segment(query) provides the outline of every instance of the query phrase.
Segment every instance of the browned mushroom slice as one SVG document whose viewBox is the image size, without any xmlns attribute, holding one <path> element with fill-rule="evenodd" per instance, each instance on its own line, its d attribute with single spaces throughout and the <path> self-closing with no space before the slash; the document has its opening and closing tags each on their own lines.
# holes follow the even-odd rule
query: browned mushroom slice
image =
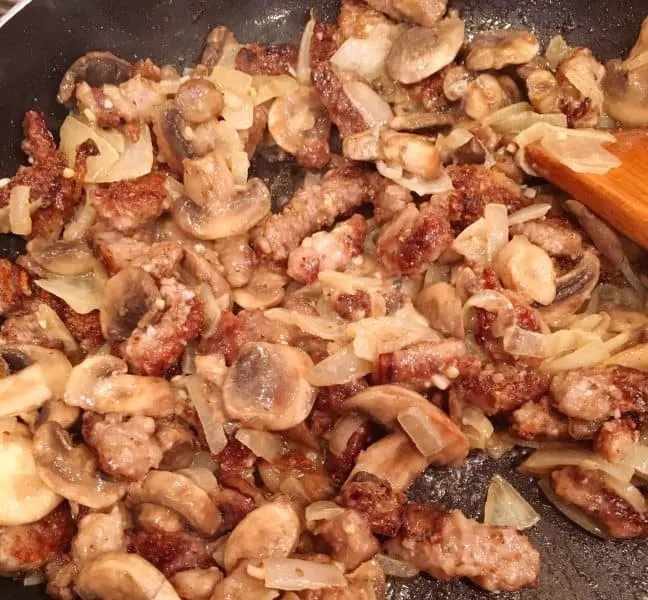
<svg viewBox="0 0 648 600">
<path fill-rule="evenodd" d="M 457 18 L 449 18 L 441 21 L 429 28 L 413 27 L 402 34 L 396 41 L 393 46 L 387 61 L 387 68 L 390 76 L 397 81 L 406 84 L 410 84 L 419 82 L 442 69 L 454 60 L 463 44 L 464 38 L 464 22 Z"/>
<path fill-rule="evenodd" d="M 183 162 L 184 175 L 183 179 L 186 193 L 193 203 L 202 207 L 209 207 L 215 205 L 226 205 L 234 194 L 234 177 L 222 155 L 217 151 L 213 151 L 201 158 L 192 160 L 187 160 Z"/>
<path fill-rule="evenodd" d="M 73 446 L 69 435 L 58 423 L 50 422 L 38 428 L 34 436 L 34 457 L 39 476 L 50 488 L 65 498 L 94 509 L 108 508 L 126 494 L 126 484 L 105 480 L 98 470 L 96 458 L 86 445 Z"/>
<path fill-rule="evenodd" d="M 425 286 L 418 295 L 415 301 L 415 307 L 428 321 L 431 327 L 448 336 L 464 339 L 463 304 L 454 286 L 445 282 L 438 282 Z"/>
<path fill-rule="evenodd" d="M 288 282 L 288 278 L 282 273 L 269 268 L 265 265 L 261 265 L 254 271 L 250 280 L 246 286 L 237 289 L 233 291 L 233 298 L 236 304 L 247 310 L 262 309 L 278 306 L 284 298 L 284 287 Z"/>
<path fill-rule="evenodd" d="M 384 13 L 397 20 L 408 20 L 423 26 L 429 27 L 433 25 L 445 14 L 447 6 L 447 0 L 368 0 L 368 4 L 375 9 Z"/>
<path fill-rule="evenodd" d="M 41 239 L 34 239 L 27 244 L 27 254 L 37 263 L 46 270 L 57 275 L 70 276 L 85 274 L 92 270 L 96 262 L 87 244 L 83 240 L 69 241 L 58 240 L 53 242 Z"/>
<path fill-rule="evenodd" d="M 644 68 L 629 69 L 624 67 L 624 62 L 618 59 L 609 61 L 606 65 L 606 75 L 603 81 L 603 87 L 605 95 L 604 107 L 607 114 L 616 119 L 624 125 L 632 127 L 644 127 L 648 125 L 648 71 Z"/>
<path fill-rule="evenodd" d="M 270 430 L 283 430 L 292 428 L 303 422 L 311 411 L 315 398 L 315 389 L 306 381 L 305 376 L 312 366 L 312 362 L 306 353 L 298 348 L 278 344 L 260 343 L 248 343 L 241 350 L 238 358 L 230 369 L 223 386 L 223 398 L 225 411 L 229 417 L 249 425 Z"/>
<path fill-rule="evenodd" d="M 86 54 L 75 61 L 67 70 L 60 84 L 57 97 L 58 103 L 67 104 L 72 99 L 77 83 L 83 81 L 87 83 L 92 87 L 99 87 L 105 84 L 117 85 L 129 80 L 133 73 L 132 65 L 127 61 L 120 58 L 109 52 L 100 52 L 94 51 Z"/>
<path fill-rule="evenodd" d="M 196 152 L 190 141 L 184 136 L 187 125 L 180 112 L 171 101 L 157 110 L 153 118 L 153 131 L 161 156 L 172 171 L 178 174 L 182 174 L 182 160 L 196 157 Z"/>
<path fill-rule="evenodd" d="M 224 101 L 223 94 L 210 80 L 197 78 L 188 80 L 180 86 L 175 98 L 176 106 L 182 118 L 186 121 L 193 124 L 198 124 L 206 122 L 221 115 L 224 105 Z"/>
<path fill-rule="evenodd" d="M 297 544 L 301 531 L 301 524 L 299 516 L 292 504 L 284 501 L 275 501 L 257 508 L 246 516 L 236 527 L 227 540 L 224 551 L 224 565 L 227 572 L 231 572 L 242 560 L 251 559 L 257 560 L 267 558 L 281 558 L 289 556 Z"/>
<path fill-rule="evenodd" d="M 499 70 L 509 65 L 517 65 L 529 62 L 536 56 L 540 48 L 539 41 L 531 32 L 504 30 L 495 30 L 477 34 L 468 46 L 468 53 L 465 60 L 466 68 L 475 71 Z"/>
</svg>

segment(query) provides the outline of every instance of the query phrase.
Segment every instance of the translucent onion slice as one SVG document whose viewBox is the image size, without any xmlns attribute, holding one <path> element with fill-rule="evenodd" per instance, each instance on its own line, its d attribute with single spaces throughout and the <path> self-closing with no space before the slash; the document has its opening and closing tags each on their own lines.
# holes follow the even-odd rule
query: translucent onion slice
<svg viewBox="0 0 648 600">
<path fill-rule="evenodd" d="M 208 493 L 213 492 L 219 489 L 219 484 L 213 472 L 209 468 L 192 466 L 185 469 L 181 469 L 177 471 L 179 474 L 183 475 L 191 480 Z"/>
<path fill-rule="evenodd" d="M 607 487 L 611 489 L 614 493 L 633 507 L 636 511 L 640 513 L 648 511 L 648 503 L 639 489 L 630 483 L 621 481 L 607 473 L 603 473 L 603 479 Z"/>
<path fill-rule="evenodd" d="M 80 314 L 87 314 L 95 310 L 99 309 L 103 295 L 103 281 L 93 273 L 81 276 L 63 277 L 52 279 L 47 279 L 35 280 L 35 284 L 66 302 L 74 311 Z"/>
<path fill-rule="evenodd" d="M 218 65 L 212 69 L 209 79 L 222 90 L 229 90 L 241 95 L 245 95 L 249 93 L 253 85 L 253 76 L 238 70 Z"/>
<path fill-rule="evenodd" d="M 551 204 L 547 203 L 537 203 L 539 204 L 534 204 L 519 210 L 509 216 L 509 225 L 510 227 L 524 223 L 529 221 L 543 218 L 551 209 Z"/>
<path fill-rule="evenodd" d="M 543 358 L 547 355 L 548 337 L 547 335 L 527 330 L 515 325 L 506 329 L 503 336 L 503 347 L 505 351 L 514 356 L 526 356 L 530 357 Z"/>
<path fill-rule="evenodd" d="M 367 422 L 366 418 L 355 414 L 350 414 L 339 418 L 328 436 L 329 449 L 333 454 L 338 455 L 342 454 L 346 449 L 350 439 L 357 430 Z"/>
<path fill-rule="evenodd" d="M 508 242 L 509 237 L 508 232 L 509 225 L 508 218 L 508 211 L 506 206 L 502 204 L 494 204 L 492 203 L 485 206 L 484 213 L 487 246 L 486 249 L 486 257 L 489 264 L 492 262 L 496 255 Z"/>
<path fill-rule="evenodd" d="M 382 568 L 385 575 L 389 577 L 406 578 L 411 578 L 416 577 L 419 573 L 419 569 L 410 563 L 395 559 L 383 554 L 378 554 L 374 556 L 375 562 Z"/>
<path fill-rule="evenodd" d="M 254 76 L 253 85 L 255 90 L 254 101 L 255 106 L 262 104 L 274 98 L 286 96 L 290 94 L 300 87 L 296 79 L 288 75 L 284 74 L 275 76 L 265 75 L 260 75 Z"/>
<path fill-rule="evenodd" d="M 9 223 L 11 233 L 18 235 L 27 236 L 31 234 L 32 228 L 32 223 L 30 209 L 30 194 L 31 190 L 30 186 L 18 185 L 11 190 L 9 202 Z"/>
<path fill-rule="evenodd" d="M 371 373 L 373 367 L 372 363 L 356 356 L 353 349 L 353 345 L 349 344 L 334 354 L 314 365 L 310 372 L 306 376 L 307 381 L 312 385 L 318 387 L 345 384 Z"/>
<path fill-rule="evenodd" d="M 648 444 L 644 444 L 640 442 L 640 444 L 636 446 L 634 452 L 628 457 L 624 459 L 623 463 L 633 468 L 636 476 L 648 482 Z"/>
<path fill-rule="evenodd" d="M 312 500 L 312 499 L 299 479 L 293 476 L 289 476 L 282 481 L 279 486 L 279 490 L 291 500 L 301 505 L 309 504 Z"/>
<path fill-rule="evenodd" d="M 212 454 L 218 454 L 224 449 L 228 442 L 222 423 L 219 419 L 217 412 L 207 399 L 207 384 L 202 381 L 198 376 L 193 375 L 184 378 L 183 382 L 203 428 L 207 443 Z"/>
<path fill-rule="evenodd" d="M 266 588 L 289 591 L 314 590 L 328 588 L 347 587 L 347 581 L 342 571 L 335 564 L 323 564 L 305 560 L 286 558 L 263 559 L 263 571 Z"/>
<path fill-rule="evenodd" d="M 624 463 L 614 464 L 610 463 L 597 454 L 587 450 L 563 448 L 565 449 L 539 449 L 528 457 L 519 467 L 519 471 L 526 473 L 545 474 L 557 468 L 570 465 L 599 470 L 609 474 L 623 482 L 629 482 L 633 476 L 634 468 Z"/>
<path fill-rule="evenodd" d="M 40 303 L 35 312 L 40 326 L 62 342 L 65 354 L 72 355 L 79 351 L 79 346 L 69 330 L 53 309 L 45 304 Z"/>
<path fill-rule="evenodd" d="M 540 488 L 551 504 L 563 514 L 568 519 L 583 529 L 596 536 L 605 540 L 611 539 L 603 528 L 601 524 L 585 513 L 579 508 L 566 502 L 554 492 L 548 479 L 544 478 L 539 483 Z"/>
<path fill-rule="evenodd" d="M 379 77 L 384 70 L 384 65 L 393 43 L 387 38 L 374 37 L 363 39 L 351 37 L 344 41 L 331 59 L 331 63 L 340 70 L 354 73 L 366 80 L 370 81 Z"/>
<path fill-rule="evenodd" d="M 402 428 L 423 456 L 429 457 L 433 456 L 442 450 L 446 445 L 446 437 L 443 431 L 439 431 L 434 425 L 432 421 L 417 407 L 412 407 L 398 414 L 397 419 Z"/>
<path fill-rule="evenodd" d="M 603 341 L 599 339 L 582 346 L 566 355 L 546 360 L 540 365 L 540 370 L 546 373 L 551 374 L 595 366 L 607 360 L 610 356 L 610 352 Z"/>
<path fill-rule="evenodd" d="M 585 140 L 572 137 L 564 139 L 543 139 L 541 145 L 562 163 L 574 172 L 592 174 L 605 174 L 612 170 L 621 166 L 621 160 L 600 145 L 592 144 Z"/>
<path fill-rule="evenodd" d="M 343 85 L 343 90 L 353 106 L 360 114 L 363 118 L 368 128 L 385 125 L 389 123 L 393 117 L 393 114 L 389 104 L 384 100 L 370 87 L 366 84 L 360 81 L 349 81 Z"/>
<path fill-rule="evenodd" d="M 331 501 L 317 501 L 305 507 L 305 517 L 307 522 L 312 522 L 331 519 L 345 512 L 346 509 Z"/>
<path fill-rule="evenodd" d="M 311 12 L 310 20 L 308 21 L 301 38 L 298 55 L 296 74 L 297 81 L 302 85 L 306 85 L 310 84 L 311 77 L 310 58 L 310 53 L 314 29 L 316 22 L 313 12 Z"/>
<path fill-rule="evenodd" d="M 86 199 L 70 222 L 65 227 L 62 237 L 63 241 L 75 241 L 84 238 L 88 231 L 95 221 L 96 217 L 96 210 L 92 204 Z"/>
<path fill-rule="evenodd" d="M 481 308 L 497 315 L 497 319 L 493 325 L 493 332 L 495 336 L 501 337 L 508 328 L 515 324 L 515 311 L 512 303 L 505 295 L 500 292 L 492 290 L 486 290 L 477 293 L 470 297 L 464 305 L 463 310 L 464 323 L 470 323 L 470 312 L 472 308 Z"/>
<path fill-rule="evenodd" d="M 464 406 L 462 412 L 461 421 L 462 427 L 462 431 L 469 440 L 471 448 L 485 449 L 490 439 L 494 433 L 494 428 L 490 420 L 484 414 L 481 410 L 473 406 Z"/>
<path fill-rule="evenodd" d="M 275 462 L 284 452 L 286 448 L 285 440 L 279 435 L 270 433 L 265 431 L 241 428 L 236 432 L 235 437 L 238 441 L 252 451 L 256 456 L 265 460 L 271 463 Z"/>
<path fill-rule="evenodd" d="M 551 69 L 555 71 L 559 64 L 566 56 L 570 52 L 571 48 L 562 36 L 563 35 L 558 35 L 551 38 L 545 52 L 545 57 L 547 60 Z"/>
<path fill-rule="evenodd" d="M 247 96 L 226 89 L 223 93 L 225 104 L 222 114 L 223 119 L 231 125 L 237 130 L 246 130 L 252 127 L 254 119 L 254 105 L 251 99 Z"/>
<path fill-rule="evenodd" d="M 519 102 L 500 109 L 492 113 L 481 121 L 486 125 L 493 125 L 507 120 L 516 115 L 533 110 L 532 105 L 527 102 Z"/>
<path fill-rule="evenodd" d="M 451 249 L 464 257 L 468 263 L 479 265 L 485 265 L 490 262 L 488 253 L 487 230 L 485 218 L 480 218 L 462 231 L 455 239 L 452 244 Z"/>
<path fill-rule="evenodd" d="M 294 325 L 304 332 L 329 341 L 340 341 L 346 339 L 345 325 L 326 318 L 307 315 L 296 311 L 280 308 L 272 308 L 264 312 L 264 316 L 272 320 L 278 321 L 288 325 Z"/>
<path fill-rule="evenodd" d="M 513 527 L 519 530 L 523 530 L 532 527 L 540 520 L 540 516 L 512 485 L 499 475 L 494 475 L 488 489 L 484 515 L 484 524 L 494 526 Z"/>
<path fill-rule="evenodd" d="M 417 176 L 405 174 L 401 166 L 388 165 L 383 161 L 377 161 L 376 164 L 377 169 L 380 174 L 407 189 L 414 192 L 420 196 L 424 196 L 453 190 L 454 188 L 452 181 L 446 171 L 442 171 L 440 176 L 434 180 L 427 180 Z"/>
</svg>

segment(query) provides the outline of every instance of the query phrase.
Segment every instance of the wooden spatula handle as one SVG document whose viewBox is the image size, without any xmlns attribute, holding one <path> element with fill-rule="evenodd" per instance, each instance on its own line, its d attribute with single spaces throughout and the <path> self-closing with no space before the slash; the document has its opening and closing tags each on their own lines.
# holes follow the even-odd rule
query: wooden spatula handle
<svg viewBox="0 0 648 600">
<path fill-rule="evenodd" d="M 541 176 L 570 194 L 620 231 L 645 248 L 648 248 L 648 130 L 619 131 L 615 135 L 617 143 L 605 144 L 605 147 L 622 161 L 622 166 L 603 175 L 576 173 L 558 161 L 546 151 L 540 142 L 529 145 L 526 151 L 526 159 L 530 166 Z"/>
</svg>

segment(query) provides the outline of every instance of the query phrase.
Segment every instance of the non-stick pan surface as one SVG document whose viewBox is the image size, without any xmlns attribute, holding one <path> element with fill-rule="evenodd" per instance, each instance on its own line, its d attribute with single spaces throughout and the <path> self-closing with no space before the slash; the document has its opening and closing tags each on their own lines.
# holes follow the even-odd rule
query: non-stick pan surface
<svg viewBox="0 0 648 600">
<path fill-rule="evenodd" d="M 244 41 L 297 41 L 311 8 L 315 8 L 320 18 L 333 19 L 338 7 L 334 0 L 36 0 L 0 30 L 0 176 L 11 174 L 23 158 L 19 151 L 20 123 L 25 110 L 34 107 L 47 113 L 53 126 L 59 125 L 63 113 L 55 102 L 55 91 L 64 69 L 87 50 L 107 49 L 130 59 L 150 56 L 159 63 L 190 64 L 198 56 L 207 33 L 215 24 L 226 24 Z M 420 501 L 437 503 L 447 508 L 460 508 L 471 517 L 481 519 L 486 488 L 494 472 L 504 474 L 541 514 L 541 522 L 528 532 L 543 556 L 540 589 L 503 595 L 507 600 L 648 600 L 648 545 L 644 542 L 605 542 L 583 532 L 549 506 L 532 479 L 514 472 L 522 455 L 512 454 L 497 462 L 477 453 L 459 470 L 429 469 L 412 488 L 411 497 Z M 473 30 L 510 25 L 535 30 L 544 38 L 560 32 L 572 43 L 590 46 L 601 59 L 625 53 L 636 38 L 641 20 L 648 12 L 648 0 L 456 0 L 452 6 L 459 8 Z M 437 582 L 427 577 L 393 582 L 388 597 L 393 600 L 472 600 L 489 596 L 464 582 Z M 43 590 L 0 579 L 0 600 L 44 600 Z M 261 174 L 274 179 L 272 187 L 278 194 L 288 194 L 292 171 L 284 170 L 278 175 L 262 168 Z M 0 252 L 4 257 L 15 252 L 16 246 L 7 239 L 0 239 Z"/>
</svg>

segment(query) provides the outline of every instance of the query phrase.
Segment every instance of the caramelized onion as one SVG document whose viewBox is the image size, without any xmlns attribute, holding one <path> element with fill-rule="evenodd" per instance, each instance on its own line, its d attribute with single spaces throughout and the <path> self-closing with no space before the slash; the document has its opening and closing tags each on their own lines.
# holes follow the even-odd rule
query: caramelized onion
<svg viewBox="0 0 648 600">
<path fill-rule="evenodd" d="M 461 419 L 462 431 L 469 441 L 471 448 L 485 449 L 489 440 L 494 435 L 494 428 L 490 420 L 484 414 L 481 410 L 473 406 L 468 405 L 463 407 Z"/>
<path fill-rule="evenodd" d="M 347 345 L 337 352 L 316 364 L 306 376 L 310 384 L 319 387 L 345 384 L 371 373 L 373 367 L 372 363 L 356 356 L 353 349 L 353 345 Z"/>
<path fill-rule="evenodd" d="M 98 278 L 95 273 L 90 273 L 82 276 L 68 277 L 64 277 L 53 279 L 45 279 L 35 280 L 34 283 L 46 291 L 56 296 L 64 301 L 76 312 L 80 314 L 87 314 L 100 308 L 101 303 L 103 296 L 103 281 Z"/>
<path fill-rule="evenodd" d="M 409 563 L 395 559 L 383 554 L 376 554 L 374 559 L 378 565 L 382 568 L 385 575 L 389 577 L 406 578 L 411 578 L 416 577 L 419 573 L 419 569 L 410 563 Z"/>
<path fill-rule="evenodd" d="M 551 204 L 547 203 L 537 203 L 523 208 L 510 215 L 508 221 L 510 227 L 524 223 L 529 221 L 543 218 L 552 208 Z"/>
<path fill-rule="evenodd" d="M 519 530 L 523 530 L 534 526 L 540 519 L 539 515 L 511 484 L 499 475 L 494 475 L 488 490 L 484 513 L 484 524 L 494 526 L 513 527 Z"/>
<path fill-rule="evenodd" d="M 267 588 L 289 591 L 314 590 L 329 588 L 346 587 L 347 582 L 342 571 L 335 564 L 326 564 L 298 559 L 284 558 L 270 558 L 263 561 L 263 576 Z"/>
<path fill-rule="evenodd" d="M 317 501 L 305 507 L 305 517 L 307 522 L 312 522 L 324 520 L 329 520 L 345 512 L 346 509 L 331 501 Z"/>
<path fill-rule="evenodd" d="M 632 506 L 634 510 L 640 513 L 648 511 L 648 503 L 639 489 L 630 483 L 621 481 L 608 473 L 603 473 L 603 480 L 606 486 L 612 490 L 615 494 Z"/>
</svg>

